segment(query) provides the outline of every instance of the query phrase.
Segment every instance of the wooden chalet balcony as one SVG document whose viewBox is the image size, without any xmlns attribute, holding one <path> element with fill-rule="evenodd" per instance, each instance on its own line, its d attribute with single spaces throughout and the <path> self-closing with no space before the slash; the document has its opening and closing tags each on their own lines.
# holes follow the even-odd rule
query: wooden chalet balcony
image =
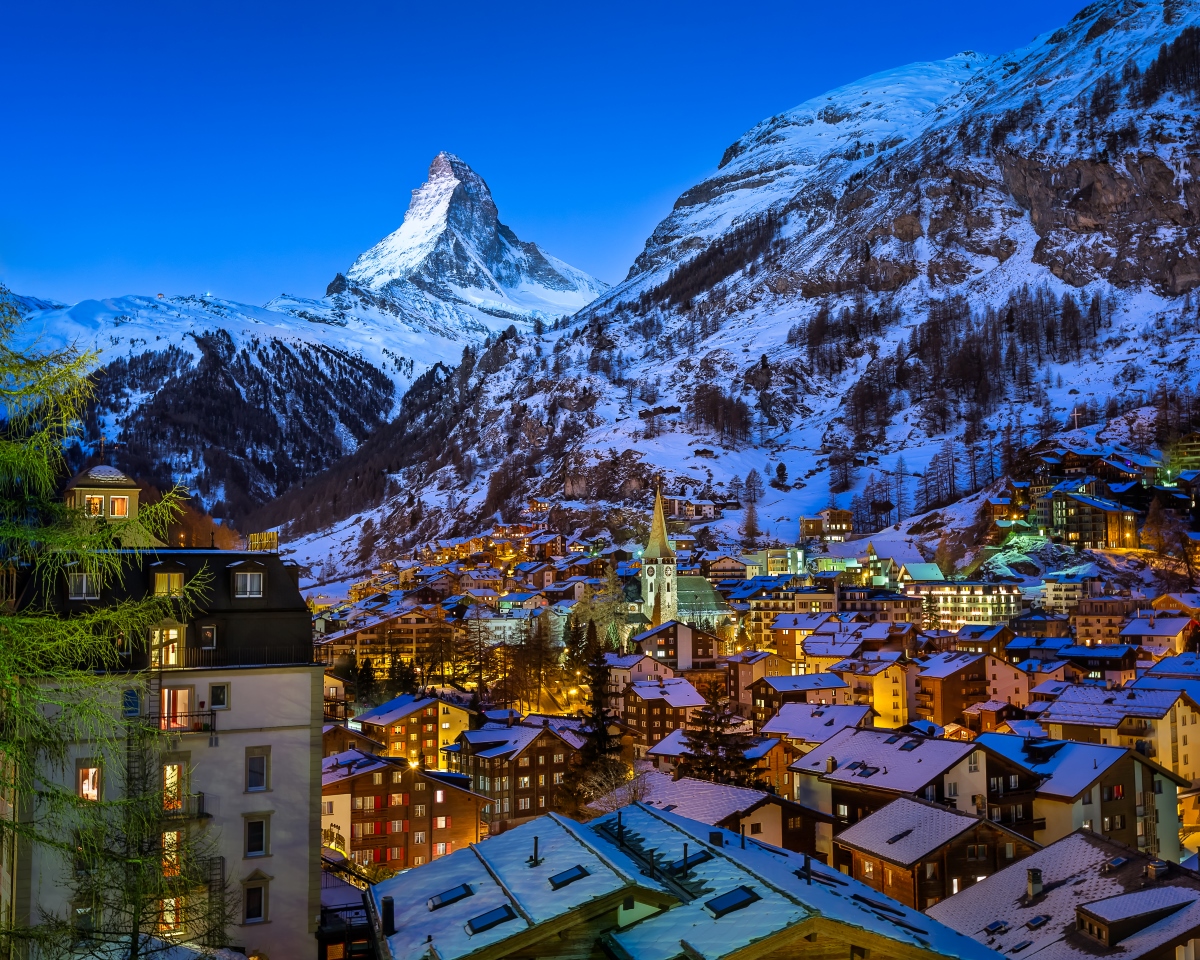
<svg viewBox="0 0 1200 960">
<path fill-rule="evenodd" d="M 332 698 L 324 698 L 324 719 L 327 721 L 343 721 L 352 718 L 354 714 L 353 704 L 347 700 Z"/>
</svg>

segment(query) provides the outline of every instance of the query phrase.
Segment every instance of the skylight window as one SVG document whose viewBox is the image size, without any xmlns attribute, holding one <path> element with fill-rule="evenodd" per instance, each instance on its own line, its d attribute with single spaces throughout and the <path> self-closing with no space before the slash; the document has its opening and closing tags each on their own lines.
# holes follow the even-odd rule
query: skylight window
<svg viewBox="0 0 1200 960">
<path fill-rule="evenodd" d="M 431 898 L 427 901 L 429 911 L 434 911 L 459 901 L 473 895 L 473 891 L 468 884 L 461 884 Z"/>
<path fill-rule="evenodd" d="M 902 739 L 902 735 L 892 735 L 884 741 L 886 745 L 887 744 L 893 744 L 898 742 Z"/>
<path fill-rule="evenodd" d="M 674 873 L 678 873 L 712 859 L 714 854 L 707 850 L 702 850 L 688 856 L 685 861 L 683 858 L 672 862 L 669 867 L 670 871 Z"/>
<path fill-rule="evenodd" d="M 552 888 L 557 890 L 584 877 L 589 875 L 589 871 L 581 865 L 578 864 L 564 871 L 549 877 L 549 882 Z"/>
<path fill-rule="evenodd" d="M 912 833 L 912 829 L 908 828 L 893 836 L 886 841 L 887 844 L 893 844 L 903 839 Z"/>
<path fill-rule="evenodd" d="M 1119 856 L 1112 859 L 1108 864 L 1110 869 L 1117 869 L 1128 863 L 1128 858 Z"/>
<path fill-rule="evenodd" d="M 474 935 L 484 932 L 508 921 L 516 918 L 516 913 L 508 903 L 468 920 L 466 926 L 469 934 Z"/>
<path fill-rule="evenodd" d="M 878 772 L 879 768 L 877 767 L 864 766 L 857 775 L 858 777 L 867 778 Z"/>
<path fill-rule="evenodd" d="M 913 739 L 915 740 L 910 740 L 902 745 L 899 749 L 903 751 L 910 751 L 915 750 L 917 746 L 919 746 L 921 741 Z"/>
<path fill-rule="evenodd" d="M 1029 920 L 1027 925 L 1030 930 L 1037 929 L 1047 923 L 1050 918 L 1048 915 L 1037 915 Z"/>
<path fill-rule="evenodd" d="M 905 916 L 904 911 L 895 906 L 871 898 L 860 894 L 852 894 L 852 899 L 867 905 L 876 910 L 881 911 L 901 917 Z"/>
<path fill-rule="evenodd" d="M 1007 921 L 1001 920 L 997 920 L 985 926 L 984 931 L 991 935 L 996 935 L 1001 933 L 1008 929 L 1008 925 Z"/>
<path fill-rule="evenodd" d="M 740 886 L 705 903 L 705 905 L 717 920 L 730 913 L 746 908 L 762 898 L 753 890 L 744 886 Z"/>
<path fill-rule="evenodd" d="M 1010 949 L 1009 953 L 1017 953 L 1023 950 L 1032 944 L 1032 940 L 1024 940 L 1015 945 Z"/>
</svg>

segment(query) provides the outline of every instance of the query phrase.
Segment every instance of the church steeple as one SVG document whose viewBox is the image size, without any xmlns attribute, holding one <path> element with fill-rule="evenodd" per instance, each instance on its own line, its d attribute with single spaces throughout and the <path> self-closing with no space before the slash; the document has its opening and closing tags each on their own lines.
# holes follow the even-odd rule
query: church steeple
<svg viewBox="0 0 1200 960">
<path fill-rule="evenodd" d="M 652 523 L 648 543 L 643 554 L 643 559 L 675 559 L 675 554 L 669 545 L 664 511 L 660 488 L 656 493 Z"/>
</svg>

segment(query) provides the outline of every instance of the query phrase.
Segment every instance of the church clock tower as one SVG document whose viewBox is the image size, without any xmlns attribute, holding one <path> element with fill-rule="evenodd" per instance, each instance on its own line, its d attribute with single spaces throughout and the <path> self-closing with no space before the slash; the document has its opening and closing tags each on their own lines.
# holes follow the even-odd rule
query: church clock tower
<svg viewBox="0 0 1200 960">
<path fill-rule="evenodd" d="M 677 588 L 677 566 L 675 554 L 669 545 L 661 492 L 657 490 L 649 540 L 641 558 L 641 582 L 643 602 L 643 612 L 650 618 L 652 628 L 677 618 L 678 603 Z"/>
</svg>

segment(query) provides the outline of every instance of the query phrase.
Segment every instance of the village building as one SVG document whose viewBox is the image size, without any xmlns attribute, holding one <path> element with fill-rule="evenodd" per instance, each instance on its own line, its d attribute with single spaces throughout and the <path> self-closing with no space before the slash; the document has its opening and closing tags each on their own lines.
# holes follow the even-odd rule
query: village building
<svg viewBox="0 0 1200 960">
<path fill-rule="evenodd" d="M 1083 956 L 1119 955 L 1128 960 L 1158 960 L 1187 955 L 1200 935 L 1200 881 L 1193 872 L 1090 831 L 1080 831 L 1064 838 L 928 909 L 928 917 L 972 936 L 1004 956 L 1027 954 L 1043 960 L 1076 960 Z"/>
<path fill-rule="evenodd" d="M 745 753 L 746 758 L 752 761 L 761 788 L 774 794 L 791 795 L 789 764 L 794 756 L 781 739 L 764 736 L 752 737 Z M 693 752 L 687 742 L 687 730 L 674 730 L 656 744 L 648 749 L 645 756 L 660 773 L 678 777 L 683 770 L 682 761 Z"/>
<path fill-rule="evenodd" d="M 583 742 L 576 723 L 554 722 L 549 717 L 531 717 L 519 723 L 486 723 L 481 728 L 462 731 L 454 744 L 444 749 L 451 771 L 468 777 L 472 790 L 490 801 L 483 811 L 489 834 L 499 833 L 560 807 L 560 790 L 570 767 L 578 761 L 578 752 Z"/>
<path fill-rule="evenodd" d="M 1119 635 L 1126 618 L 1137 609 L 1138 601 L 1130 597 L 1100 596 L 1081 599 L 1071 615 L 1072 626 L 1077 644 L 1088 646 L 1120 642 Z"/>
<path fill-rule="evenodd" d="M 839 863 L 848 860 L 850 876 L 913 909 L 926 909 L 1032 854 L 1040 847 L 1027 838 L 987 818 L 917 799 L 900 797 L 839 833 L 835 838 Z"/>
<path fill-rule="evenodd" d="M 864 705 L 826 705 L 794 702 L 785 704 L 760 729 L 764 736 L 777 737 L 785 742 L 796 760 L 847 728 L 873 726 L 874 709 Z"/>
<path fill-rule="evenodd" d="M 1079 829 L 1093 831 L 1133 848 L 1178 861 L 1180 848 L 1178 790 L 1189 782 L 1129 747 L 1052 739 L 1034 740 L 998 733 L 985 733 L 974 740 L 975 745 L 1022 768 L 1021 781 L 1031 774 L 1037 785 L 1032 800 L 1033 840 L 1046 846 Z"/>
<path fill-rule="evenodd" d="M 912 582 L 903 587 L 906 594 L 921 598 L 923 604 L 928 599 L 936 610 L 941 628 L 955 630 L 966 624 L 995 624 L 1006 623 L 1021 612 L 1021 592 L 1016 584 L 961 580 L 938 582 Z"/>
<path fill-rule="evenodd" d="M 853 511 L 829 507 L 818 512 L 815 517 L 803 517 L 801 523 L 801 537 L 805 540 L 814 539 L 827 542 L 843 542 L 853 534 Z"/>
<path fill-rule="evenodd" d="M 1189 615 L 1173 615 L 1155 612 L 1142 613 L 1128 620 L 1120 629 L 1118 643 L 1137 645 L 1156 660 L 1188 651 L 1200 629 L 1196 621 Z"/>
<path fill-rule="evenodd" d="M 846 659 L 828 667 L 828 672 L 840 676 L 850 688 L 850 703 L 873 706 L 876 714 L 875 726 L 892 728 L 906 725 L 915 714 L 919 669 L 917 664 L 905 657 L 903 653 L 887 652 L 864 652 L 858 657 Z"/>
<path fill-rule="evenodd" d="M 619 716 L 624 714 L 624 691 L 629 684 L 635 682 L 656 682 L 660 677 L 667 679 L 675 677 L 675 672 L 672 667 L 657 658 L 641 652 L 622 654 L 614 652 L 606 652 L 604 656 L 609 669 L 607 685 L 605 689 L 608 709 Z"/>
<path fill-rule="evenodd" d="M 636 752 L 640 755 L 672 731 L 689 728 L 693 711 L 706 703 L 705 699 L 688 680 L 681 678 L 664 678 L 657 681 L 641 681 L 629 683 L 624 692 L 624 723 L 634 732 Z"/>
<path fill-rule="evenodd" d="M 642 653 L 657 660 L 676 671 L 715 667 L 721 644 L 720 639 L 712 633 L 672 619 L 664 622 L 632 637 L 629 642 Z"/>
<path fill-rule="evenodd" d="M 857 615 L 870 622 L 889 622 L 922 623 L 922 599 L 917 596 L 893 592 L 887 589 L 871 587 L 845 586 L 840 588 L 838 598 L 838 611 Z"/>
<path fill-rule="evenodd" d="M 803 641 L 812 634 L 823 624 L 835 618 L 831 602 L 829 611 L 814 613 L 779 613 L 772 619 L 769 628 L 769 640 L 763 645 L 768 649 L 776 651 L 779 655 L 791 661 L 801 662 L 805 659 Z"/>
<path fill-rule="evenodd" d="M 919 663 L 920 669 L 916 699 L 916 714 L 919 719 L 930 720 L 940 726 L 961 722 L 965 709 L 975 703 L 992 698 L 1001 699 L 1023 707 L 1029 700 L 1028 676 L 1000 657 L 955 651 L 936 654 Z"/>
<path fill-rule="evenodd" d="M 375 935 L 390 957 L 416 958 L 433 951 L 444 960 L 457 960 L 471 954 L 496 958 L 536 957 L 545 960 L 600 956 L 647 960 L 686 956 L 725 960 L 807 955 L 818 941 L 829 957 L 902 957 L 906 960 L 996 960 L 994 952 L 898 903 L 871 906 L 880 896 L 872 889 L 799 854 L 646 804 L 631 804 L 582 825 L 553 814 L 371 887 L 367 895 Z"/>
<path fill-rule="evenodd" d="M 753 706 L 751 686 L 754 681 L 766 676 L 789 675 L 798 672 L 798 664 L 780 655 L 765 651 L 745 650 L 724 658 L 729 696 L 737 711 L 748 718 L 751 714 Z"/>
<path fill-rule="evenodd" d="M 764 676 L 751 683 L 752 717 L 756 729 L 760 729 L 765 722 L 776 714 L 785 703 L 845 704 L 850 702 L 850 688 L 844 680 L 835 674 L 823 673 L 819 674 Z"/>
<path fill-rule="evenodd" d="M 442 748 L 455 743 L 460 733 L 470 727 L 473 711 L 459 704 L 436 698 L 405 694 L 356 716 L 347 726 L 352 730 L 360 730 L 373 739 L 385 744 L 388 757 L 402 758 L 430 769 L 446 766 Z"/>
<path fill-rule="evenodd" d="M 490 799 L 472 792 L 469 778 L 455 774 L 424 770 L 393 758 L 382 758 L 355 749 L 325 758 L 322 763 L 322 832 L 324 845 L 341 850 L 358 865 L 382 865 L 395 870 L 421 866 L 487 836 L 487 826 L 482 817 Z"/>
</svg>

